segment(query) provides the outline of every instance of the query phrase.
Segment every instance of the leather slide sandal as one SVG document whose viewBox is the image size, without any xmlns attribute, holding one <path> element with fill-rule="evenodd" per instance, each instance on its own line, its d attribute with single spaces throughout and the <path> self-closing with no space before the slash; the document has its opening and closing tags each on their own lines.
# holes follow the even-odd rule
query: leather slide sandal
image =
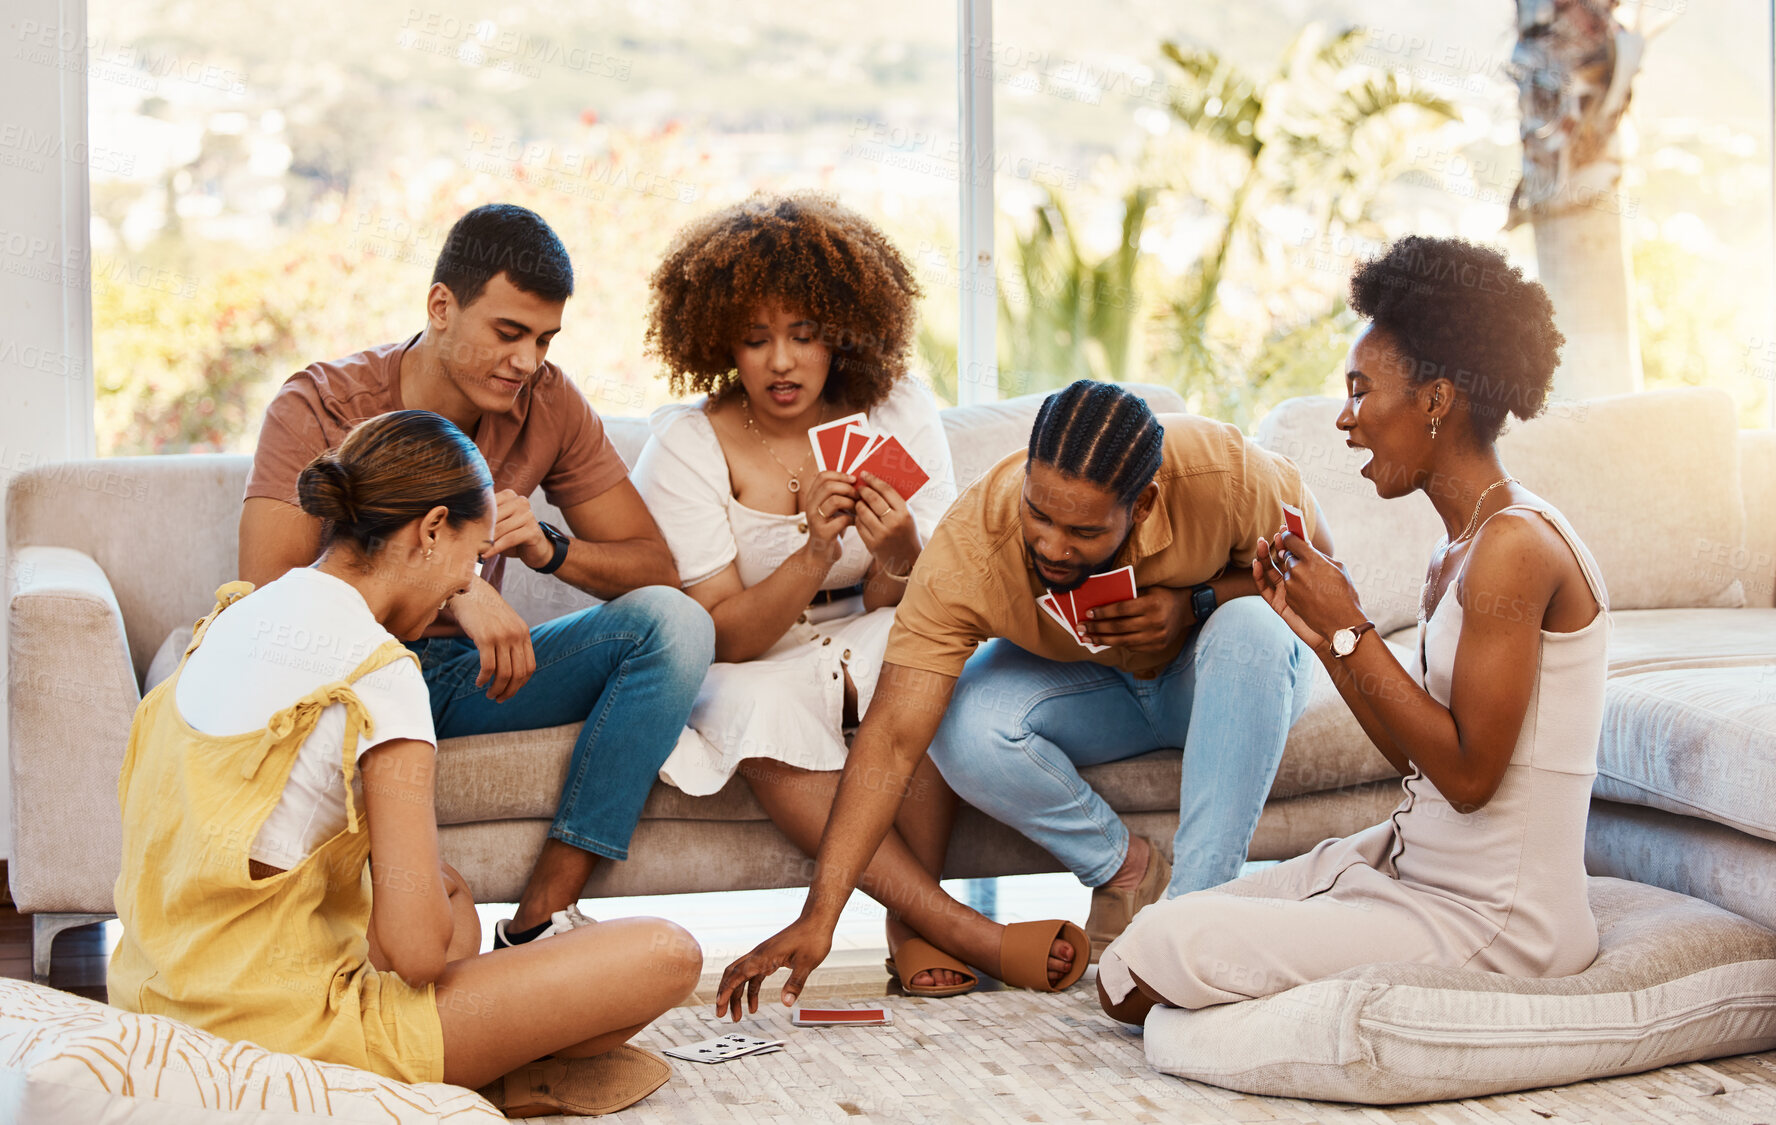
<svg viewBox="0 0 1776 1125">
<path fill-rule="evenodd" d="M 479 1093 L 509 1118 L 524 1118 L 548 1115 L 591 1116 L 610 1114 L 637 1103 L 662 1086 L 671 1077 L 672 1069 L 662 1056 L 625 1044 L 612 1051 L 592 1057 L 563 1059 L 551 1056 L 520 1067 L 480 1089 Z"/>
<path fill-rule="evenodd" d="M 906 993 L 913 996 L 940 998 L 963 994 L 975 988 L 978 983 L 977 975 L 960 962 L 921 938 L 911 937 L 901 943 L 894 957 L 885 961 L 886 970 L 895 975 Z M 968 977 L 965 983 L 946 987 L 932 986 L 915 986 L 910 982 L 918 973 L 933 970 L 947 970 Z"/>
<path fill-rule="evenodd" d="M 1071 922 L 1060 920 L 1045 920 L 1007 924 L 1001 942 L 1001 979 L 1005 984 L 1041 992 L 1059 992 L 1079 981 L 1091 961 L 1092 942 L 1083 929 Z M 1058 937 L 1074 946 L 1075 953 L 1071 971 L 1052 987 L 1049 983 L 1046 966 L 1052 944 Z"/>
</svg>

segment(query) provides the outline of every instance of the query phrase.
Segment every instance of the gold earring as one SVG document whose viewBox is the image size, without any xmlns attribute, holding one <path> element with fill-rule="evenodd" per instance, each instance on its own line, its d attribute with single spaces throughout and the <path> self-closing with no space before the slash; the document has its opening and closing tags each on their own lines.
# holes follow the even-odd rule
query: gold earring
<svg viewBox="0 0 1776 1125">
<path fill-rule="evenodd" d="M 1433 418 L 1430 423 L 1430 431 L 1432 440 L 1436 439 L 1440 422 L 1440 418 Z"/>
</svg>

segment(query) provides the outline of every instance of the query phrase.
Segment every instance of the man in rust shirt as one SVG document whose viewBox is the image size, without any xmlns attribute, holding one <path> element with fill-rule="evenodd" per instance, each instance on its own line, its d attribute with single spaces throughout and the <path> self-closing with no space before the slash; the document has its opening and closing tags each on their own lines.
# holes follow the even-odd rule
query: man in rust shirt
<svg viewBox="0 0 1776 1125">
<path fill-rule="evenodd" d="M 497 523 L 480 579 L 451 601 L 422 641 L 413 644 L 429 687 L 436 733 L 443 738 L 581 724 L 556 817 L 513 917 L 496 925 L 495 947 L 546 937 L 586 923 L 575 905 L 599 855 L 621 861 L 659 768 L 674 746 L 714 653 L 709 615 L 679 590 L 673 558 L 597 416 L 579 390 L 546 356 L 573 285 L 571 263 L 557 236 L 539 216 L 521 207 L 495 204 L 469 211 L 448 233 L 426 300 L 427 325 L 412 338 L 306 368 L 287 380 L 269 405 L 246 489 L 240 528 L 240 576 L 258 586 L 317 559 L 322 526 L 296 504 L 297 476 L 314 456 L 337 445 L 357 422 L 394 409 L 428 409 L 451 420 L 477 443 L 496 482 Z M 511 559 L 607 601 L 531 629 L 499 594 L 507 564 Z M 527 499 L 538 485 L 563 514 L 566 530 L 539 520 Z"/>
<path fill-rule="evenodd" d="M 1095 890 L 1086 932 L 1100 951 L 1141 908 L 1158 899 L 1220 884 L 1238 875 L 1293 723 L 1305 708 L 1311 685 L 1311 653 L 1257 594 L 1250 570 L 1257 543 L 1283 526 L 1285 503 L 1302 510 L 1311 542 L 1330 554 L 1331 540 L 1294 464 L 1247 441 L 1236 427 L 1190 415 L 1154 416 L 1140 398 L 1112 384 L 1080 381 L 1044 401 L 1027 452 L 1006 457 L 961 495 L 925 547 L 897 613 L 877 694 L 852 745 L 801 919 L 727 968 L 718 995 L 718 1011 L 739 1011 L 743 989 L 755 1008 L 762 978 L 788 965 L 784 1002 L 792 1003 L 813 967 L 826 957 L 837 916 L 895 816 L 913 773 L 927 750 L 958 795 L 1041 845 Z M 1077 768 L 1182 745 L 1180 827 L 1170 844 L 1134 837 L 1100 795 L 1081 779 Z M 1095 610 L 1081 625 L 1095 652 L 1040 607 L 1038 598 L 1132 565 L 1138 597 Z M 1065 976 L 1075 953 L 1057 939 L 1048 956 L 1050 984 Z"/>
</svg>

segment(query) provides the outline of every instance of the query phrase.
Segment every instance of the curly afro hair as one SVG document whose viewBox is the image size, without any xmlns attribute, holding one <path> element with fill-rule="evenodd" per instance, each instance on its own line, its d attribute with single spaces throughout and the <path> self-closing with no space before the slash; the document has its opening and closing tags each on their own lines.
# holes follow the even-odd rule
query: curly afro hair
<svg viewBox="0 0 1776 1125">
<path fill-rule="evenodd" d="M 810 192 L 780 196 L 760 195 L 692 222 L 681 230 L 650 280 L 652 291 L 646 338 L 649 350 L 665 362 L 674 393 L 720 393 L 738 382 L 733 354 L 760 306 L 779 305 L 811 318 L 833 355 L 823 397 L 857 411 L 878 405 L 907 370 L 920 289 L 905 259 L 875 225 L 828 197 Z"/>
<path fill-rule="evenodd" d="M 1409 378 L 1420 384 L 1447 377 L 1466 400 L 1472 432 L 1485 445 L 1497 440 L 1509 413 L 1527 421 L 1543 411 L 1564 337 L 1554 324 L 1552 303 L 1540 283 L 1527 279 L 1497 251 L 1460 239 L 1408 236 L 1393 243 L 1380 257 L 1363 262 L 1351 276 L 1349 307 L 1384 333 L 1409 366 Z"/>
</svg>

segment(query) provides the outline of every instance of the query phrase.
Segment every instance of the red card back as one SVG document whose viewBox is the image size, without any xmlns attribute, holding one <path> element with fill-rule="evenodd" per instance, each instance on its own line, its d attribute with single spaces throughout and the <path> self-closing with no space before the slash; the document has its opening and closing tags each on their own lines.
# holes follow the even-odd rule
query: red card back
<svg viewBox="0 0 1776 1125">
<path fill-rule="evenodd" d="M 1072 592 L 1071 597 L 1075 620 L 1083 619 L 1088 610 L 1114 603 L 1133 599 L 1137 595 L 1132 567 L 1125 567 L 1105 574 L 1094 575 Z"/>
<path fill-rule="evenodd" d="M 917 463 L 896 437 L 889 437 L 857 467 L 857 473 L 871 472 L 898 492 L 903 500 L 910 500 L 929 479 L 928 475 Z"/>
</svg>

